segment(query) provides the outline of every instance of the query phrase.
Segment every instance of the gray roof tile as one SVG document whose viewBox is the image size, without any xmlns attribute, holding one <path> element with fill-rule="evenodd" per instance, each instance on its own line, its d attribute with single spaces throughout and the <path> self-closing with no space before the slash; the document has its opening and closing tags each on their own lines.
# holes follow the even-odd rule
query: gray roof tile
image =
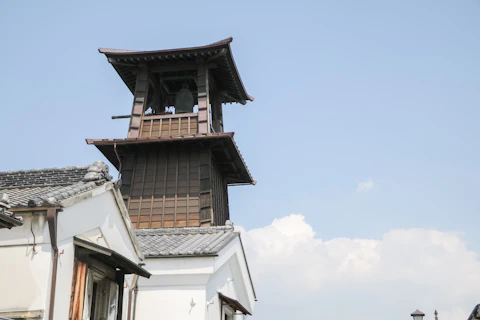
<svg viewBox="0 0 480 320">
<path fill-rule="evenodd" d="M 234 238 L 240 235 L 230 226 L 217 227 L 179 228 L 151 229 L 142 229 L 136 230 L 136 235 L 145 257 L 171 257 L 194 256 L 208 256 L 215 255 L 227 244 Z"/>
<path fill-rule="evenodd" d="M 34 170 L 22 170 L 16 171 L 0 172 L 0 188 L 29 187 L 39 187 L 54 186 L 69 185 L 81 181 L 86 174 L 89 166 L 79 166 L 75 167 L 69 167 Z"/>
<path fill-rule="evenodd" d="M 8 194 L 10 201 L 9 205 L 12 207 L 29 207 L 54 205 L 59 201 L 63 200 L 82 192 L 90 190 L 112 179 L 108 172 L 108 166 L 100 161 L 98 161 L 89 166 L 82 166 L 33 170 L 25 170 L 4 172 L 0 172 L 0 193 Z"/>
</svg>

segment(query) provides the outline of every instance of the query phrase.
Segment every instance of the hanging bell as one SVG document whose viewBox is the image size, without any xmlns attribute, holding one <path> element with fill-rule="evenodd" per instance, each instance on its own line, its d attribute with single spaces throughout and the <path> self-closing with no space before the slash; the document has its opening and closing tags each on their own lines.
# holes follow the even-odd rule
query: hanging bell
<svg viewBox="0 0 480 320">
<path fill-rule="evenodd" d="M 191 91 L 188 88 L 188 84 L 186 81 L 182 86 L 182 88 L 177 94 L 175 98 L 175 113 L 180 113 L 193 112 L 194 104 L 194 98 Z"/>
</svg>

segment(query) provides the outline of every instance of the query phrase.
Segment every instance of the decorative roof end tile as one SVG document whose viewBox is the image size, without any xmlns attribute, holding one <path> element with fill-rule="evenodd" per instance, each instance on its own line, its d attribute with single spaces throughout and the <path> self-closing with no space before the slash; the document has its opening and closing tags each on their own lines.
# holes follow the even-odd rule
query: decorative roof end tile
<svg viewBox="0 0 480 320">
<path fill-rule="evenodd" d="M 96 161 L 87 169 L 87 173 L 85 175 L 83 179 L 83 181 L 87 182 L 94 181 L 102 181 L 102 183 L 112 180 L 112 176 L 109 175 L 109 168 L 104 162 L 100 161 Z"/>
</svg>

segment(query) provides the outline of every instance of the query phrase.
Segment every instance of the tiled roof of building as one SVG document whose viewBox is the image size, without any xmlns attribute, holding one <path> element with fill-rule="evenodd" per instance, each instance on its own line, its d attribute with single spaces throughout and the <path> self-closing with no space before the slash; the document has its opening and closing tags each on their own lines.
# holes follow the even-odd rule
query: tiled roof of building
<svg viewBox="0 0 480 320">
<path fill-rule="evenodd" d="M 480 318 L 480 304 L 479 304 L 477 305 L 476 305 L 468 318 L 468 320 L 475 320 Z"/>
<path fill-rule="evenodd" d="M 233 226 L 223 226 L 221 227 L 207 227 L 185 228 L 144 229 L 140 229 L 136 230 L 136 235 L 145 257 L 173 257 L 196 256 L 210 256 L 215 255 L 226 245 L 240 233 L 234 231 Z"/>
<path fill-rule="evenodd" d="M 14 215 L 15 214 L 6 210 L 10 208 L 9 202 L 10 203 L 8 195 L 4 193 L 0 193 L 0 229 L 2 228 L 6 228 L 10 229 L 15 226 L 18 226 L 23 224 L 22 219 L 23 221 L 22 217 L 18 217 Z"/>
<path fill-rule="evenodd" d="M 40 187 L 53 186 L 55 187 L 74 184 L 82 180 L 90 166 L 74 166 L 76 167 L 53 168 L 33 170 L 25 170 L 0 172 L 0 187 L 6 187 L 10 188 L 19 187 Z"/>
<path fill-rule="evenodd" d="M 10 201 L 10 206 L 14 208 L 19 207 L 51 206 L 63 200 L 75 195 L 92 189 L 112 179 L 108 172 L 108 166 L 100 161 L 98 161 L 89 166 L 82 166 L 46 169 L 34 170 L 27 170 L 0 172 L 0 193 L 8 194 Z"/>
</svg>

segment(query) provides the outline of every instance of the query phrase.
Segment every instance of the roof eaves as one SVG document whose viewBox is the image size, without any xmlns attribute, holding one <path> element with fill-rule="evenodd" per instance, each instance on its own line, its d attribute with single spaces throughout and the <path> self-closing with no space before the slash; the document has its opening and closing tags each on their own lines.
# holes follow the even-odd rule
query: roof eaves
<svg viewBox="0 0 480 320">
<path fill-rule="evenodd" d="M 253 101 L 254 101 L 254 98 L 248 94 L 241 78 L 237 67 L 230 46 L 230 44 L 228 44 L 228 59 L 227 59 L 233 71 L 234 71 L 233 74 L 237 83 L 241 90 L 244 100 Z M 241 103 L 244 104 L 246 103 Z"/>
<path fill-rule="evenodd" d="M 255 301 L 257 301 L 256 293 L 255 290 L 253 282 L 251 275 L 250 270 L 245 252 L 242 240 L 240 234 L 239 239 L 241 247 L 245 262 L 247 270 L 247 271 L 252 289 Z"/>
<path fill-rule="evenodd" d="M 116 202 L 118 206 L 125 226 L 129 235 L 131 241 L 136 253 L 140 260 L 144 260 L 145 257 L 141 249 L 133 227 L 131 221 L 129 217 L 128 210 L 126 207 L 120 191 L 116 188 L 113 188 L 112 191 L 114 195 Z"/>
<path fill-rule="evenodd" d="M 86 144 L 101 145 L 113 145 L 114 143 L 119 144 L 133 144 L 144 143 L 167 142 L 176 141 L 193 140 L 212 139 L 229 137 L 233 137 L 234 133 L 230 133 L 218 133 L 196 134 L 189 135 L 171 136 L 165 137 L 143 138 L 131 138 L 109 139 L 86 139 Z"/>
<path fill-rule="evenodd" d="M 160 258 L 201 258 L 216 257 L 219 255 L 216 253 L 212 253 L 210 254 L 188 254 L 182 255 L 178 254 L 174 255 L 163 255 L 159 254 L 153 255 L 145 255 L 145 259 Z"/>
</svg>

